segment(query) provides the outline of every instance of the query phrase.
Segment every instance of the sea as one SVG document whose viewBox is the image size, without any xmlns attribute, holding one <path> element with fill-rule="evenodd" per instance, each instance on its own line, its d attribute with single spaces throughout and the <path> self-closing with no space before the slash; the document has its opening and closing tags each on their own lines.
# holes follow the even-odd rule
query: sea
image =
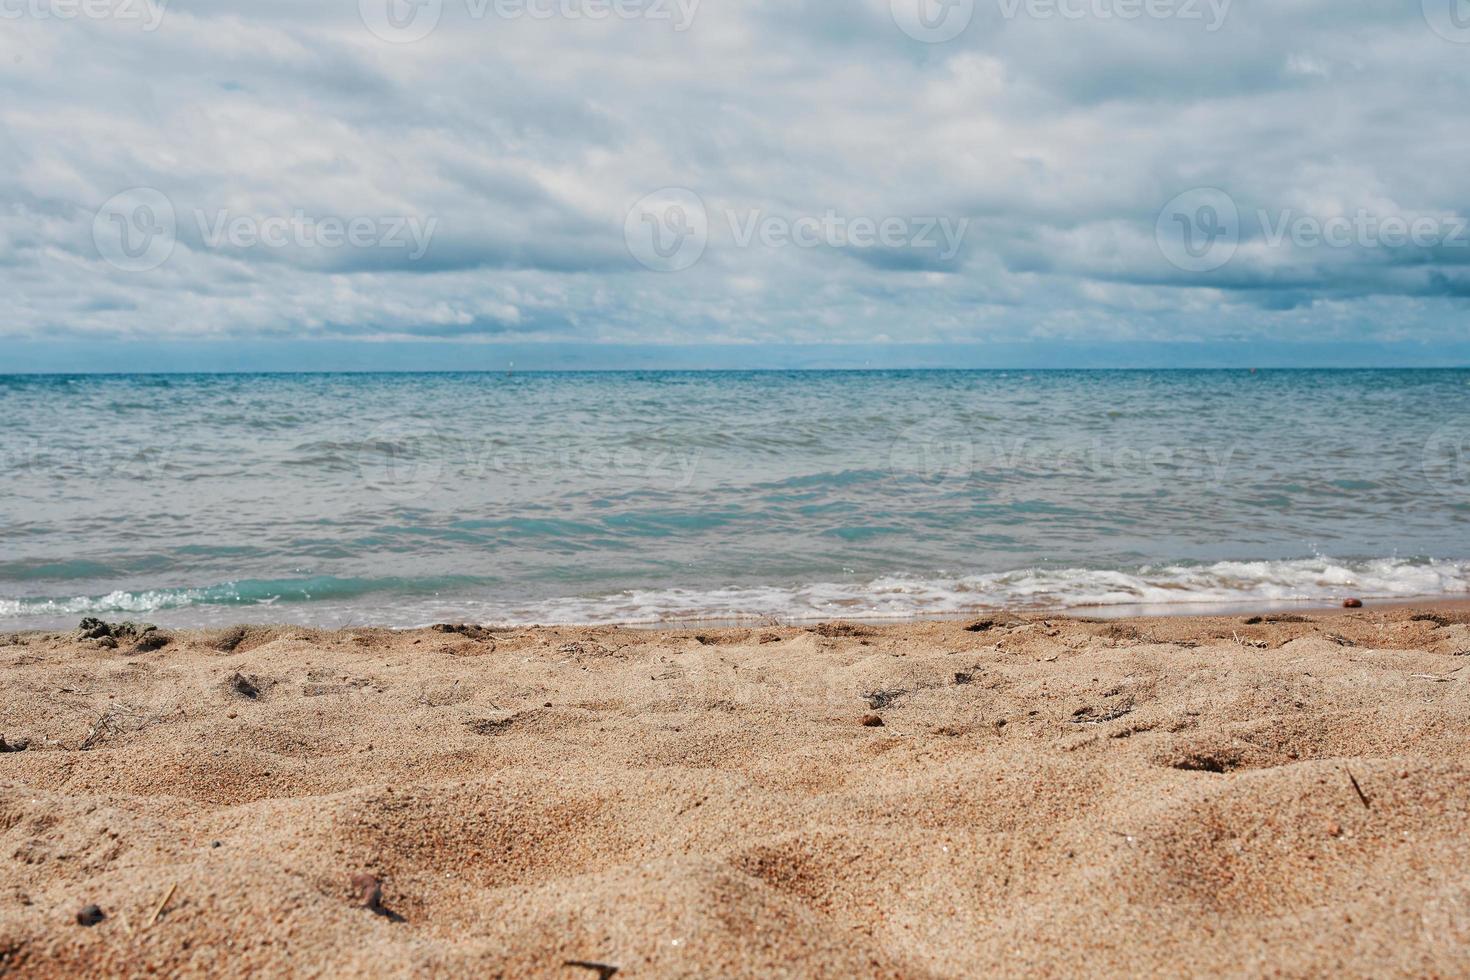
<svg viewBox="0 0 1470 980">
<path fill-rule="evenodd" d="M 997 609 L 1177 613 L 1470 595 L 1470 370 L 864 371 L 0 376 L 0 630 L 71 628 L 86 615 L 187 627 L 275 621 L 329 627 L 439 623 L 767 623 L 961 616 Z"/>
</svg>

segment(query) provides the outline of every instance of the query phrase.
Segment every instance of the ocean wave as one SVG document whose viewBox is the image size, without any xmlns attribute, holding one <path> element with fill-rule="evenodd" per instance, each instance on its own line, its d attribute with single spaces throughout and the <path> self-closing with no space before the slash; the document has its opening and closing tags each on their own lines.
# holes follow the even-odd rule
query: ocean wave
<svg viewBox="0 0 1470 980">
<path fill-rule="evenodd" d="M 1204 565 L 1158 565 L 1129 570 L 1083 569 L 1030 569 L 947 578 L 890 576 L 859 583 L 822 583 L 791 587 L 631 590 L 609 595 L 552 599 L 516 608 L 503 620 L 510 623 L 612 623 L 633 624 L 709 620 L 750 621 L 812 621 L 837 617 L 887 619 L 952 616 L 998 609 L 1064 610 L 1105 607 L 1174 607 L 1200 605 L 1312 603 L 1334 602 L 1348 596 L 1372 599 L 1447 597 L 1470 593 L 1470 562 L 1424 561 L 1390 558 L 1352 562 L 1315 558 L 1271 561 L 1227 561 Z"/>
<path fill-rule="evenodd" d="M 267 606 L 296 603 L 342 602 L 380 594 L 420 597 L 444 590 L 463 590 L 483 586 L 486 580 L 468 577 L 447 577 L 431 579 L 348 579 L 323 576 L 301 579 L 275 580 L 244 580 L 194 588 L 166 588 L 131 591 L 118 590 L 102 595 L 64 597 L 0 598 L 0 621 L 9 619 L 118 614 L 142 614 L 209 606 Z"/>
<path fill-rule="evenodd" d="M 1311 559 L 1154 565 L 1128 570 L 1035 568 L 955 577 L 893 575 L 860 582 L 696 589 L 676 588 L 634 590 L 512 603 L 495 600 L 493 582 L 478 578 L 249 580 L 202 587 L 113 592 L 100 596 L 0 599 L 0 622 L 92 615 L 174 613 L 171 619 L 188 626 L 190 608 L 296 606 L 286 618 L 307 622 L 331 620 L 312 611 L 331 609 L 331 617 L 406 628 L 451 618 L 510 624 L 651 624 L 699 621 L 812 621 L 835 618 L 879 620 L 953 616 L 999 609 L 1058 610 L 1117 607 L 1163 612 L 1184 611 L 1183 607 L 1336 602 L 1347 596 L 1382 600 L 1470 595 L 1470 562 L 1386 558 L 1351 562 L 1319 557 Z M 213 613 L 198 620 L 219 621 Z"/>
</svg>

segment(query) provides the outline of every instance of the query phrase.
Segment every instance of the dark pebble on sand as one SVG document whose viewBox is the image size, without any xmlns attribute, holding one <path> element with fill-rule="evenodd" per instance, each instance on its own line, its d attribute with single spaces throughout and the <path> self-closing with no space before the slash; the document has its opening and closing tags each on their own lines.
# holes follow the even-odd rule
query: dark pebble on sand
<svg viewBox="0 0 1470 980">
<path fill-rule="evenodd" d="M 135 652 L 150 652 L 163 648 L 172 642 L 172 637 L 167 634 L 154 630 L 145 633 L 137 640 L 134 648 Z"/>
<path fill-rule="evenodd" d="M 119 623 L 109 623 L 94 617 L 89 617 L 82 620 L 78 629 L 81 638 L 92 639 L 125 639 L 138 640 L 156 631 L 157 627 L 150 624 L 127 621 Z M 165 638 L 164 643 L 168 642 Z"/>
<path fill-rule="evenodd" d="M 29 739 L 20 739 L 8 742 L 0 735 L 0 753 L 15 753 L 25 751 L 29 746 Z"/>
<path fill-rule="evenodd" d="M 81 638 L 90 638 L 94 639 L 111 635 L 111 627 L 102 620 L 92 617 L 82 618 L 78 630 Z"/>
<path fill-rule="evenodd" d="M 351 884 L 358 897 L 360 907 L 368 910 L 392 922 L 399 923 L 406 921 L 403 916 L 385 907 L 382 900 L 382 883 L 378 877 L 367 873 L 359 873 L 352 877 Z"/>
<path fill-rule="evenodd" d="M 1344 608 L 1354 609 L 1363 608 L 1364 604 L 1361 599 L 1353 598 L 1348 598 L 1343 603 Z"/>
<path fill-rule="evenodd" d="M 954 675 L 954 683 L 957 685 L 966 685 L 972 683 L 973 679 L 973 675 L 969 673 L 957 672 Z"/>
<path fill-rule="evenodd" d="M 92 904 L 84 907 L 76 913 L 76 921 L 78 925 L 90 927 L 95 925 L 104 920 L 106 916 L 99 906 Z"/>
<path fill-rule="evenodd" d="M 382 908 L 382 887 L 380 879 L 373 875 L 363 873 L 352 876 L 351 885 L 358 898 L 358 902 L 361 907 L 376 911 Z"/>
<path fill-rule="evenodd" d="M 876 728 L 877 727 L 884 727 L 884 722 L 882 718 L 875 714 L 870 714 L 863 717 L 861 722 L 864 727 Z"/>
<path fill-rule="evenodd" d="M 493 639 L 493 634 L 482 627 L 470 624 L 438 624 L 430 627 L 431 630 L 439 633 L 460 635 L 476 641 L 488 640 Z"/>
</svg>

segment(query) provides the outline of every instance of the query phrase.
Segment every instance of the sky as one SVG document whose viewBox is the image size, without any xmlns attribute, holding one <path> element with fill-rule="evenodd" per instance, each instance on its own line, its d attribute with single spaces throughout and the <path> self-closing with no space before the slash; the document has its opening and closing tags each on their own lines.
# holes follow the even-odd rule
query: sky
<svg viewBox="0 0 1470 980">
<path fill-rule="evenodd" d="M 1470 2 L 1462 0 L 258 0 L 0 0 L 0 370 L 248 368 L 832 366 L 1470 364 L 1470 126 Z"/>
</svg>

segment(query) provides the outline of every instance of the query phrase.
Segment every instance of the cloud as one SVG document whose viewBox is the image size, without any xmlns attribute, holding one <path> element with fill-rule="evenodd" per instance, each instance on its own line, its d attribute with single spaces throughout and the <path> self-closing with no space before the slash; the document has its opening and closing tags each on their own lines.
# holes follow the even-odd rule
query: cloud
<svg viewBox="0 0 1470 980">
<path fill-rule="evenodd" d="M 1388 339 L 1424 344 L 1453 335 L 1470 287 L 1470 245 L 1451 234 L 1470 204 L 1462 108 L 1470 91 L 1466 43 L 1418 5 L 1278 0 L 976 0 L 964 31 L 940 44 L 919 40 L 902 7 L 939 0 L 622 0 L 429 0 L 437 25 L 421 39 L 397 44 L 373 12 L 394 0 L 331 3 L 111 0 L 107 16 L 61 16 L 58 0 L 5 0 L 0 64 L 0 272 L 9 303 L 0 338 L 433 338 L 647 343 L 1201 339 Z M 709 239 L 690 268 L 659 272 L 628 246 L 626 217 L 637 200 L 666 187 L 688 188 L 703 204 Z M 801 240 L 737 233 L 752 214 L 784 222 L 965 223 L 963 238 L 946 253 L 900 241 Z M 1301 218 L 1321 225 L 1362 216 L 1375 227 L 1432 218 L 1438 235 L 1399 245 L 1377 233 L 1328 244 L 1282 230 Z M 1162 212 L 1201 187 L 1224 192 L 1237 218 L 1226 230 L 1211 211 Z M 139 187 L 164 195 L 173 224 L 119 209 L 115 196 Z M 682 247 L 677 214 L 645 228 L 663 249 Z"/>
</svg>

